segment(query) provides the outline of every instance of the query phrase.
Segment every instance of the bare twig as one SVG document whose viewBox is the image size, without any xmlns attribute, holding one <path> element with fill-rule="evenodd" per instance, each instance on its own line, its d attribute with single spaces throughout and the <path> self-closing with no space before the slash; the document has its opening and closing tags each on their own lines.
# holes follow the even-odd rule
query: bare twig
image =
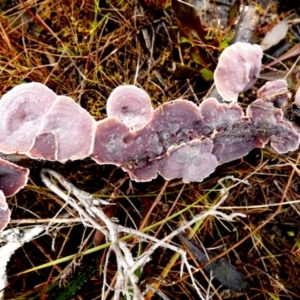
<svg viewBox="0 0 300 300">
<path fill-rule="evenodd" d="M 250 5 L 248 6 L 241 6 L 240 9 L 240 14 L 239 16 L 235 34 L 234 33 L 233 43 L 240 42 L 251 43 L 253 39 L 253 37 L 256 31 L 259 24 L 259 17 L 256 9 L 254 5 Z"/>
<path fill-rule="evenodd" d="M 108 205 L 109 202 L 93 198 L 93 196 L 77 188 L 62 176 L 53 170 L 43 169 L 41 176 L 45 185 L 69 204 L 84 218 L 84 224 L 91 226 L 101 231 L 111 243 L 111 245 L 106 258 L 104 270 L 104 283 L 102 293 L 104 296 L 106 284 L 106 273 L 108 265 L 109 254 L 114 251 L 117 261 L 118 274 L 114 288 L 114 299 L 119 299 L 121 291 L 127 298 L 139 299 L 143 299 L 143 295 L 138 285 L 138 279 L 135 274 L 136 269 L 142 269 L 150 259 L 154 251 L 161 247 L 180 253 L 182 259 L 181 270 L 182 277 L 184 265 L 187 269 L 194 287 L 197 291 L 200 298 L 204 299 L 194 279 L 192 271 L 192 267 L 188 262 L 185 250 L 168 243 L 171 239 L 200 220 L 202 220 L 211 215 L 219 217 L 223 219 L 232 221 L 236 217 L 245 217 L 245 215 L 240 213 L 233 213 L 228 215 L 217 210 L 223 202 L 227 199 L 229 189 L 224 186 L 221 179 L 219 182 L 222 187 L 221 192 L 223 195 L 220 201 L 210 209 L 202 213 L 197 215 L 183 226 L 173 231 L 167 236 L 161 240 L 140 231 L 122 226 L 116 223 L 116 220 L 108 218 L 103 211 L 99 208 L 99 204 Z M 152 241 L 153 243 L 140 257 L 133 257 L 130 249 L 126 242 L 120 240 L 119 235 L 121 232 L 135 235 L 147 241 Z M 68 195 L 59 188 L 45 174 L 47 173 L 54 177 L 62 186 L 68 190 Z M 99 225 L 100 220 L 105 224 L 105 228 Z M 72 198 L 70 195 L 75 195 L 79 202 Z M 222 180 L 229 178 L 236 181 L 234 177 L 227 177 Z"/>
<path fill-rule="evenodd" d="M 0 300 L 4 299 L 4 289 L 7 284 L 7 279 L 6 268 L 7 264 L 10 260 L 11 256 L 15 253 L 15 251 L 21 247 L 26 243 L 31 241 L 39 235 L 44 232 L 46 227 L 42 225 L 37 225 L 35 226 L 21 229 L 17 228 L 8 229 L 4 231 L 0 232 L 0 242 L 5 244 L 1 246 L 0 251 L 1 262 L 0 263 Z"/>
</svg>

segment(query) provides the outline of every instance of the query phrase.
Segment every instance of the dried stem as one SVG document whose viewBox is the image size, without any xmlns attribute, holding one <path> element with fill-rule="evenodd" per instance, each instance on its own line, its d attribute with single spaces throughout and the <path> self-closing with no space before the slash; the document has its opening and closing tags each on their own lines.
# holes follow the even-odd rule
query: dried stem
<svg viewBox="0 0 300 300">
<path fill-rule="evenodd" d="M 101 231 L 111 243 L 111 245 L 106 258 L 104 270 L 104 283 L 102 293 L 104 295 L 107 284 L 105 273 L 108 269 L 108 261 L 111 251 L 114 251 L 117 261 L 118 274 L 114 288 L 114 299 L 120 299 L 121 292 L 129 298 L 138 299 L 143 299 L 143 294 L 138 285 L 138 279 L 135 274 L 136 269 L 143 268 L 148 261 L 149 261 L 155 250 L 161 247 L 180 253 L 182 259 L 181 270 L 181 277 L 183 273 L 183 267 L 186 266 L 194 287 L 197 291 L 200 298 L 204 299 L 193 277 L 192 267 L 188 262 L 185 250 L 168 243 L 171 239 L 200 220 L 202 220 L 211 215 L 219 217 L 223 219 L 232 221 L 234 217 L 245 217 L 245 215 L 240 213 L 233 213 L 228 215 L 217 210 L 222 203 L 227 199 L 229 189 L 224 186 L 221 179 L 219 182 L 222 187 L 221 192 L 223 195 L 220 201 L 210 209 L 200 214 L 196 215 L 193 219 L 171 233 L 161 240 L 152 236 L 134 229 L 125 227 L 116 223 L 114 218 L 108 218 L 103 211 L 99 208 L 99 204 L 108 205 L 111 203 L 100 199 L 96 199 L 88 193 L 78 189 L 61 175 L 54 171 L 44 168 L 41 174 L 42 179 L 46 186 L 59 196 L 68 204 L 78 211 L 79 215 L 85 218 L 83 223 Z M 121 232 L 135 235 L 144 240 L 153 242 L 152 246 L 139 257 L 133 257 L 129 245 L 125 242 L 120 240 L 119 235 Z M 64 188 L 68 190 L 68 195 L 59 188 L 45 174 L 47 173 L 55 178 Z M 105 224 L 105 228 L 99 225 L 100 220 Z M 73 198 L 69 195 L 74 195 L 78 199 L 79 203 Z M 228 179 L 228 176 L 222 180 Z M 232 176 L 230 179 L 235 180 Z"/>
</svg>

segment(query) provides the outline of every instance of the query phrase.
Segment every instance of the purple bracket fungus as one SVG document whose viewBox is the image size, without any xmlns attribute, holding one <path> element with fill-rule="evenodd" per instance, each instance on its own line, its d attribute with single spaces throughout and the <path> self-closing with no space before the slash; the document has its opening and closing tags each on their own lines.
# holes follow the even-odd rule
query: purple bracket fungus
<svg viewBox="0 0 300 300">
<path fill-rule="evenodd" d="M 215 99 L 211 98 L 203 101 L 199 107 L 188 101 L 179 99 L 166 103 L 154 110 L 151 120 L 140 130 L 132 131 L 119 120 L 111 116 L 98 122 L 95 137 L 94 149 L 91 156 L 96 162 L 103 164 L 111 163 L 121 167 L 128 172 L 131 178 L 136 181 L 149 181 L 156 178 L 159 173 L 166 179 L 183 178 L 183 182 L 200 181 L 213 172 L 217 165 L 243 157 L 256 147 L 260 148 L 270 141 L 273 148 L 280 153 L 295 150 L 299 144 L 299 135 L 289 122 L 282 120 L 282 111 L 274 107 L 273 104 L 258 100 L 254 102 L 248 107 L 246 116 L 237 103 L 221 104 Z"/>
<path fill-rule="evenodd" d="M 184 183 L 195 182 L 200 182 L 207 177 L 214 171 L 218 164 L 216 157 L 212 153 L 213 143 L 210 139 L 199 140 L 195 139 L 188 143 L 177 146 L 171 146 L 168 150 L 166 155 L 161 161 L 160 165 L 159 172 L 165 179 L 170 180 L 176 178 L 182 178 Z"/>
<path fill-rule="evenodd" d="M 261 68 L 261 61 L 263 53 L 262 48 L 257 45 L 253 45 L 246 43 L 236 42 L 238 43 L 233 44 L 228 47 L 221 53 L 217 67 L 214 74 L 215 85 L 219 93 L 225 101 L 232 101 L 236 102 L 239 94 L 247 90 L 254 85 L 259 75 Z"/>
<path fill-rule="evenodd" d="M 203 122 L 209 126 L 210 131 L 215 130 L 221 130 L 225 128 L 233 126 L 237 122 L 241 119 L 244 114 L 242 109 L 237 103 L 223 104 L 219 103 L 215 98 L 207 98 L 200 104 L 199 109 L 203 118 Z"/>
<path fill-rule="evenodd" d="M 282 79 L 278 79 L 270 82 L 268 82 L 258 89 L 257 93 L 257 97 L 265 101 L 271 102 L 277 107 L 286 107 L 288 104 L 288 86 L 286 80 Z"/>
<path fill-rule="evenodd" d="M 211 174 L 218 165 L 240 158 L 255 148 L 263 148 L 267 142 L 280 154 L 295 150 L 299 147 L 300 136 L 290 122 L 283 120 L 283 111 L 273 106 L 280 100 L 287 88 L 287 84 L 283 79 L 267 84 L 257 91 L 259 99 L 249 105 L 245 114 L 238 103 L 220 103 L 214 98 L 204 99 L 199 106 L 186 100 L 178 99 L 165 103 L 154 110 L 151 105 L 150 98 L 145 91 L 134 86 L 120 86 L 113 91 L 107 101 L 107 118 L 96 122 L 82 107 L 66 96 L 58 96 L 42 84 L 32 83 L 15 87 L 0 100 L 0 151 L 7 153 L 25 153 L 30 157 L 62 161 L 81 159 L 89 156 L 100 164 L 113 164 L 128 172 L 133 181 L 150 181 L 160 175 L 168 180 L 180 178 L 186 183 L 195 181 L 199 182 Z M 224 50 L 220 57 L 219 63 L 215 73 L 216 86 L 221 96 L 227 101 L 237 101 L 238 94 L 251 87 L 258 77 L 261 65 L 262 49 L 258 46 L 245 43 L 236 43 Z M 27 183 L 28 170 L 0 160 L 0 217 L 4 225 L 0 224 L 0 230 L 6 226 L 10 215 L 4 196 L 12 195 Z"/>
<path fill-rule="evenodd" d="M 299 135 L 290 122 L 283 120 L 283 114 L 282 110 L 275 108 L 272 103 L 265 102 L 259 99 L 255 101 L 247 108 L 246 115 L 242 117 L 236 123 L 229 126 L 223 131 L 217 131 L 213 138 L 214 146 L 212 153 L 217 157 L 219 164 L 231 161 L 242 157 L 255 148 L 260 148 L 264 147 L 266 143 L 271 142 L 271 146 L 279 153 L 285 153 L 289 151 L 293 151 L 297 149 L 299 145 Z M 225 108 L 227 117 L 231 115 L 232 104 Z"/>
<path fill-rule="evenodd" d="M 26 154 L 32 158 L 40 158 L 48 160 L 57 160 L 63 162 L 69 159 L 72 160 L 84 158 L 88 156 L 92 150 L 96 123 L 92 116 L 72 99 L 65 96 L 58 96 L 48 88 L 42 84 L 34 82 L 33 83 L 23 84 L 15 87 L 1 98 L 0 105 L 1 118 L 0 123 L 0 151 L 4 153 L 19 153 Z"/>
<path fill-rule="evenodd" d="M 183 140 L 188 133 L 186 130 L 194 127 L 201 117 L 198 107 L 193 103 L 186 100 L 178 99 L 166 103 L 157 108 L 153 113 L 153 116 L 151 122 L 147 124 L 145 128 L 150 134 L 154 132 L 158 133 L 160 139 L 164 141 L 172 140 L 172 136 L 180 133 L 180 136 L 182 136 Z"/>
<path fill-rule="evenodd" d="M 96 162 L 103 164 L 111 163 L 121 167 L 131 175 L 133 180 L 140 181 L 149 181 L 157 177 L 157 172 L 159 171 L 158 156 L 165 155 L 169 147 L 175 144 L 189 141 L 189 131 L 192 130 L 201 117 L 198 107 L 194 104 L 188 101 L 179 99 L 164 104 L 153 112 L 151 121 L 138 131 L 132 131 L 119 120 L 113 117 L 109 117 L 103 120 L 98 121 L 92 157 Z"/>
<path fill-rule="evenodd" d="M 105 119 L 98 121 L 96 128 L 94 145 L 94 149 L 92 154 L 95 161 L 100 164 L 114 164 L 121 167 L 124 158 L 125 160 L 130 152 L 129 145 L 127 142 L 126 137 L 130 135 L 128 127 L 123 123 L 119 120 L 113 117 L 109 117 Z"/>
<path fill-rule="evenodd" d="M 30 157 L 36 159 L 37 159 L 41 158 L 45 160 L 54 161 L 57 159 L 58 155 L 58 139 L 55 133 L 56 132 L 48 132 L 46 133 L 39 133 L 35 138 L 34 143 L 30 150 L 25 153 Z"/>
<path fill-rule="evenodd" d="M 287 34 L 289 29 L 289 26 L 286 20 L 283 21 L 277 24 L 267 32 L 265 36 L 261 42 L 261 46 L 264 51 L 271 48 L 272 47 L 277 44 L 286 37 Z"/>
<path fill-rule="evenodd" d="M 125 124 L 125 125 L 133 130 L 138 130 L 142 128 L 150 120 L 152 115 L 153 109 L 151 105 L 151 101 L 149 95 L 143 90 L 135 86 L 131 85 L 122 85 L 124 86 L 119 86 L 113 90 L 109 97 L 107 101 L 107 115 L 110 117 L 114 117 L 118 119 Z"/>
<path fill-rule="evenodd" d="M 300 85 L 299 85 L 295 94 L 295 96 L 294 103 L 298 106 L 296 107 L 300 107 Z"/>
<path fill-rule="evenodd" d="M 69 160 L 73 160 L 85 158 L 91 153 L 96 123 L 92 116 L 72 99 L 65 96 L 57 96 L 55 101 L 48 113 L 44 116 L 43 121 L 38 132 L 36 132 L 35 142 L 33 146 L 27 154 L 32 158 L 40 158 L 50 160 L 56 160 L 62 162 Z"/>
<path fill-rule="evenodd" d="M 7 161 L 0 158 L 0 188 L 3 192 L 6 197 L 9 197 L 15 194 L 26 185 L 28 178 L 29 170 L 26 168 L 24 168 Z"/>
<path fill-rule="evenodd" d="M 0 105 L 1 118 L 0 121 L 0 151 L 7 154 L 12 153 L 26 153 L 32 146 L 36 135 L 42 123 L 43 118 L 54 102 L 56 98 L 56 94 L 46 86 L 40 83 L 33 82 L 26 84 L 22 84 L 15 87 L 7 93 L 1 98 Z"/>
<path fill-rule="evenodd" d="M 25 168 L 16 165 L 0 158 L 0 231 L 6 227 L 10 220 L 10 211 L 7 204 L 5 197 L 9 197 L 15 194 L 26 185 L 28 178 L 29 170 Z"/>
<path fill-rule="evenodd" d="M 260 129 L 257 132 L 256 138 L 261 140 L 265 144 L 269 141 L 272 148 L 276 151 L 281 154 L 296 150 L 299 146 L 300 136 L 289 121 L 283 120 L 283 111 L 274 107 L 272 103 L 265 102 L 259 99 L 250 105 L 247 109 L 247 113 L 253 121 L 254 128 Z"/>
<path fill-rule="evenodd" d="M 0 189 L 0 231 L 1 231 L 6 228 L 6 227 L 10 221 L 10 217 L 11 213 L 8 207 L 4 193 Z"/>
<path fill-rule="evenodd" d="M 122 167 L 125 171 L 129 172 L 134 180 L 141 181 L 149 181 L 157 177 L 158 165 L 155 161 L 162 153 L 166 154 L 167 149 L 171 146 L 177 143 L 189 141 L 189 130 L 193 129 L 195 125 L 201 117 L 198 107 L 194 104 L 188 101 L 180 99 L 166 103 L 155 110 L 149 123 L 139 130 L 132 131 L 119 120 L 114 117 L 109 117 L 103 120 L 98 121 L 95 137 L 94 147 L 92 158 L 97 162 L 101 164 L 111 163 Z M 150 165 L 147 161 L 153 159 Z M 139 172 L 143 166 L 143 171 Z"/>
</svg>

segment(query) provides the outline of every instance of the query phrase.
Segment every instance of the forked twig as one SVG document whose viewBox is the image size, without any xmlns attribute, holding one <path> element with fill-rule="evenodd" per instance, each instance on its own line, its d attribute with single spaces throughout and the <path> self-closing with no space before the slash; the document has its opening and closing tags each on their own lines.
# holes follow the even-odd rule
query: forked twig
<svg viewBox="0 0 300 300">
<path fill-rule="evenodd" d="M 73 184 L 66 180 L 63 176 L 52 170 L 47 169 L 43 169 L 41 175 L 42 179 L 46 186 L 59 196 L 68 204 L 78 211 L 79 215 L 83 217 L 85 221 L 83 223 L 87 226 L 91 226 L 101 231 L 111 243 L 105 263 L 104 274 L 104 283 L 102 293 L 104 295 L 106 283 L 106 273 L 108 266 L 108 260 L 110 252 L 114 251 L 117 259 L 118 275 L 114 289 L 114 299 L 119 299 L 121 291 L 129 299 L 143 299 L 143 294 L 138 285 L 138 279 L 134 273 L 138 268 L 142 269 L 149 260 L 154 251 L 160 247 L 166 248 L 179 253 L 182 259 L 181 270 L 181 277 L 183 273 L 183 267 L 186 266 L 193 285 L 201 299 L 205 300 L 202 295 L 194 279 L 192 271 L 192 266 L 188 263 L 186 251 L 174 245 L 169 244 L 168 241 L 191 226 L 195 223 L 211 215 L 217 216 L 230 221 L 236 217 L 245 217 L 245 215 L 240 213 L 233 213 L 228 215 L 217 210 L 222 203 L 227 199 L 229 189 L 224 186 L 222 181 L 229 178 L 236 181 L 234 177 L 227 177 L 219 181 L 222 187 L 221 191 L 223 194 L 220 201 L 210 209 L 200 214 L 196 215 L 193 219 L 174 231 L 164 238 L 160 240 L 143 232 L 117 224 L 115 218 L 109 219 L 98 205 L 110 205 L 109 202 L 99 199 L 94 198 L 92 195 L 77 188 Z M 126 242 L 120 240 L 119 235 L 121 232 L 135 235 L 144 240 L 153 242 L 152 246 L 139 257 L 134 257 L 129 248 Z M 68 195 L 56 185 L 46 174 L 50 175 L 58 181 L 68 191 Z M 71 196 L 72 194 L 78 199 L 79 203 Z M 100 226 L 100 219 L 106 227 Z"/>
</svg>

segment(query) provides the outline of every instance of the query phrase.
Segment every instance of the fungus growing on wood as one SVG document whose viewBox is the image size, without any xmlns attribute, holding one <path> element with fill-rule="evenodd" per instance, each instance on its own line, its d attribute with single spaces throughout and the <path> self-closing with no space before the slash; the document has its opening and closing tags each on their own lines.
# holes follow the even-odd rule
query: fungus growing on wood
<svg viewBox="0 0 300 300">
<path fill-rule="evenodd" d="M 282 79 L 278 79 L 270 82 L 268 82 L 258 89 L 257 93 L 257 97 L 265 101 L 271 102 L 277 107 L 286 107 L 288 104 L 288 86 L 286 80 Z"/>
<path fill-rule="evenodd" d="M 250 105 L 247 109 L 247 113 L 253 121 L 253 127 L 257 130 L 256 134 L 256 138 L 261 140 L 264 144 L 262 146 L 268 142 L 270 142 L 271 147 L 280 154 L 285 153 L 296 150 L 299 146 L 299 142 L 300 136 L 289 121 L 283 120 L 283 111 L 274 107 L 272 103 L 265 102 L 259 99 Z"/>
<path fill-rule="evenodd" d="M 138 130 L 142 128 L 151 118 L 152 113 L 153 109 L 151 105 L 151 101 L 149 95 L 143 90 L 135 86 L 131 85 L 122 85 L 124 86 L 119 86 L 113 90 L 109 97 L 107 101 L 107 115 L 110 117 L 115 117 L 125 124 L 125 125 L 133 130 Z"/>
<path fill-rule="evenodd" d="M 10 217 L 11 213 L 8 207 L 4 193 L 0 189 L 0 231 L 2 231 L 7 226 L 10 221 Z"/>
<path fill-rule="evenodd" d="M 272 103 L 268 103 L 258 99 L 248 107 L 246 116 L 237 103 L 221 104 L 215 99 L 210 98 L 204 100 L 199 107 L 188 101 L 180 99 L 166 103 L 155 109 L 149 122 L 139 130 L 131 130 L 123 123 L 114 117 L 109 117 L 97 123 L 94 147 L 91 157 L 97 162 L 103 164 L 114 164 L 123 168 L 134 181 L 149 181 L 156 178 L 159 173 L 166 179 L 183 178 L 183 182 L 200 181 L 213 172 L 217 165 L 242 157 L 255 148 L 260 148 L 270 141 L 273 148 L 281 153 L 297 149 L 299 142 L 299 135 L 289 122 L 282 120 L 282 111 L 274 107 Z"/>
<path fill-rule="evenodd" d="M 225 103 L 221 104 L 214 98 L 207 98 L 200 104 L 199 109 L 205 125 L 210 128 L 210 131 L 215 130 L 221 130 L 225 128 L 233 126 L 237 122 L 241 119 L 244 114 L 242 108 L 238 104 L 234 103 L 230 103 L 229 105 Z"/>
<path fill-rule="evenodd" d="M 159 169 L 159 172 L 165 179 L 169 180 L 177 178 L 182 178 L 184 183 L 195 182 L 200 182 L 207 177 L 214 171 L 218 164 L 216 157 L 212 153 L 213 144 L 211 140 L 207 139 L 201 140 L 196 139 L 188 143 L 177 146 L 171 146 L 168 150 L 165 157 L 161 161 Z"/>
<path fill-rule="evenodd" d="M 15 87 L 1 98 L 0 105 L 1 118 L 0 123 L 0 151 L 4 153 L 14 153 L 16 152 L 26 154 L 32 158 L 40 158 L 48 160 L 57 160 L 63 162 L 69 159 L 71 160 L 84 158 L 88 156 L 92 150 L 96 122 L 88 112 L 70 98 L 65 96 L 58 96 L 48 88 L 42 84 L 33 82 L 34 83 L 22 84 Z"/>
<path fill-rule="evenodd" d="M 238 43 L 233 44 L 228 47 L 221 53 L 217 67 L 214 74 L 215 85 L 219 93 L 225 101 L 232 101 L 236 102 L 240 93 L 245 91 L 254 85 L 259 75 L 261 68 L 261 61 L 263 53 L 261 47 L 257 45 L 253 45 L 246 43 L 236 42 Z"/>
<path fill-rule="evenodd" d="M 296 107 L 300 107 L 300 85 L 299 85 L 296 92 L 295 97 L 294 103 L 298 106 Z"/>
<path fill-rule="evenodd" d="M 10 99 L 15 110 L 19 109 L 22 104 L 28 101 L 33 114 L 33 119 L 27 113 L 24 118 L 20 118 L 17 129 L 12 133 L 22 130 L 22 120 L 26 128 L 31 125 L 30 121 L 34 120 L 35 129 L 24 143 L 31 146 L 29 150 L 20 147 L 10 148 L 10 151 L 23 151 L 32 158 L 39 158 L 64 162 L 69 159 L 81 159 L 90 155 L 98 164 L 112 164 L 122 167 L 135 181 L 149 181 L 156 178 L 159 173 L 166 179 L 183 178 L 183 182 L 200 181 L 213 172 L 217 165 L 242 157 L 256 147 L 263 147 L 269 140 L 272 147 L 280 153 L 295 150 L 299 144 L 299 135 L 289 122 L 282 120 L 282 111 L 274 107 L 272 103 L 257 100 L 248 107 L 246 116 L 237 103 L 221 104 L 212 98 L 206 99 L 198 106 L 188 101 L 179 99 L 166 103 L 154 110 L 150 105 L 150 99 L 144 91 L 132 86 L 123 86 L 116 89 L 108 102 L 108 117 L 96 123 L 88 113 L 70 98 L 63 96 L 57 96 L 49 89 L 45 89 L 39 84 L 30 84 L 17 87 L 4 96 L 4 104 L 0 105 L 0 112 L 4 115 L 8 114 L 5 103 Z M 40 103 L 38 96 L 42 98 L 49 93 L 45 100 L 50 99 L 48 110 L 39 115 L 35 115 L 32 103 Z M 33 88 L 40 93 L 30 96 L 30 92 Z M 271 93 L 271 89 L 267 87 L 265 93 Z M 24 139 L 16 137 L 18 143 Z M 18 96 L 9 98 L 9 94 Z M 285 84 L 279 80 L 278 84 Z M 262 88 L 261 95 L 265 92 Z"/>
<path fill-rule="evenodd" d="M 81 159 L 86 157 L 91 153 L 96 123 L 90 114 L 72 99 L 65 96 L 57 96 L 56 99 L 48 113 L 44 115 L 42 123 L 38 132 L 36 132 L 35 143 L 28 153 L 28 156 L 35 158 L 40 158 L 50 160 L 55 160 L 63 162 L 69 160 Z"/>
<path fill-rule="evenodd" d="M 119 120 L 113 117 L 108 117 L 107 119 L 101 120 L 97 122 L 95 135 L 94 146 L 92 156 L 95 161 L 100 164 L 114 164 L 118 166 L 121 166 L 124 160 L 128 160 L 130 155 L 129 145 L 126 139 L 129 134 L 129 128 L 123 123 Z"/>
<path fill-rule="evenodd" d="M 57 159 L 58 145 L 58 140 L 56 134 L 52 132 L 48 132 L 46 133 L 41 133 L 36 136 L 32 148 L 27 152 L 25 153 L 30 157 L 36 159 L 42 158 L 42 159 L 46 160 L 53 161 Z"/>
<path fill-rule="evenodd" d="M 231 126 L 228 126 L 225 132 L 220 131 L 216 133 L 213 139 L 214 143 L 214 147 L 212 153 L 217 157 L 219 164 L 231 161 L 242 157 L 255 148 L 262 148 L 270 141 L 271 146 L 279 153 L 285 153 L 289 151 L 293 151 L 297 149 L 299 145 L 299 135 L 290 122 L 283 120 L 283 114 L 282 110 L 275 108 L 272 103 L 265 102 L 259 99 L 248 106 L 246 113 L 241 119 Z"/>
<path fill-rule="evenodd" d="M 0 151 L 4 153 L 26 153 L 32 146 L 36 135 L 42 123 L 44 116 L 53 104 L 56 98 L 56 94 L 43 84 L 35 82 L 22 84 L 15 87 L 7 93 L 1 98 L 0 105 L 1 118 L 0 119 Z"/>
<path fill-rule="evenodd" d="M 26 168 L 24 168 L 7 161 L 0 158 L 0 190 L 2 190 L 6 198 L 15 194 L 26 185 L 28 178 L 29 170 Z"/>
<path fill-rule="evenodd" d="M 17 140 L 13 143 L 5 136 L 0 138 L 0 145 L 7 140 L 15 146 L 5 148 L 8 153 L 16 151 L 24 153 L 31 157 L 64 162 L 69 159 L 73 160 L 91 156 L 98 164 L 113 164 L 122 168 L 134 181 L 150 181 L 160 174 L 166 179 L 182 178 L 184 182 L 201 181 L 211 173 L 219 165 L 242 157 L 255 148 L 263 147 L 268 142 L 279 154 L 297 149 L 299 145 L 299 135 L 290 122 L 283 120 L 283 111 L 275 107 L 269 97 L 287 86 L 285 80 L 279 80 L 274 83 L 265 85 L 258 92 L 259 99 L 250 104 L 245 113 L 237 103 L 222 104 L 213 98 L 204 99 L 199 106 L 186 100 L 179 99 L 168 102 L 153 110 L 149 97 L 145 91 L 134 86 L 120 86 L 113 91 L 107 102 L 108 117 L 95 123 L 90 115 L 70 98 L 57 95 L 43 85 L 35 83 L 16 87 L 4 96 L 0 103 L 0 113 L 13 122 L 13 113 L 9 117 L 8 100 L 12 102 L 13 112 L 17 111 L 28 101 L 30 109 L 25 109 L 25 114 L 17 119 L 17 126 L 12 122 L 5 126 L 0 121 L 0 128 L 7 128 L 11 130 L 7 137 L 13 137 Z M 237 43 L 225 49 L 221 56 L 215 73 L 216 86 L 226 101 L 236 101 L 239 93 L 253 85 L 260 71 L 262 52 L 260 46 L 244 43 Z M 23 131 L 22 124 L 27 128 L 33 125 L 35 130 L 29 129 L 30 134 L 25 135 L 26 147 L 20 146 L 24 138 L 15 133 Z M 43 106 L 42 114 L 35 114 L 34 103 L 38 107 Z M 46 110 L 43 103 L 44 99 L 48 105 Z"/>
<path fill-rule="evenodd" d="M 147 124 L 147 128 L 159 133 L 160 137 L 164 140 L 168 140 L 172 135 L 179 135 L 188 133 L 186 132 L 182 132 L 183 129 L 192 128 L 194 127 L 201 117 L 198 106 L 193 103 L 189 101 L 181 99 L 177 99 L 163 104 L 154 111 L 153 116 L 150 123 Z M 168 133 L 168 135 L 165 134 Z"/>
<path fill-rule="evenodd" d="M 10 220 L 10 211 L 7 204 L 5 196 L 6 198 L 15 194 L 26 185 L 28 178 L 29 170 L 25 168 L 16 165 L 0 158 L 0 231 L 6 227 Z"/>
</svg>

